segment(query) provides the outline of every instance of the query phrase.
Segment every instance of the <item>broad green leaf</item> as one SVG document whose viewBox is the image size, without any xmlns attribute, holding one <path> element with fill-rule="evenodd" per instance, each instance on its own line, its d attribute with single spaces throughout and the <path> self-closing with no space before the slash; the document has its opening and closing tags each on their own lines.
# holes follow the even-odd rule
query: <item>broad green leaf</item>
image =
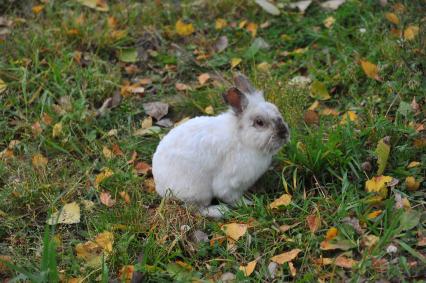
<svg viewBox="0 0 426 283">
<path fill-rule="evenodd" d="M 412 112 L 411 104 L 403 101 L 401 101 L 397 110 L 397 112 L 406 117 Z"/>
<path fill-rule="evenodd" d="M 137 61 L 138 57 L 138 53 L 136 48 L 127 48 L 119 50 L 119 52 L 118 56 L 120 61 L 128 63 L 133 63 Z"/>
<path fill-rule="evenodd" d="M 279 15 L 280 13 L 279 9 L 274 5 L 268 1 L 266 0 L 255 0 L 256 3 L 264 10 L 268 13 L 272 15 Z"/>
<path fill-rule="evenodd" d="M 378 160 L 378 169 L 377 174 L 378 176 L 382 175 L 384 171 L 387 164 L 388 159 L 390 151 L 390 145 L 385 142 L 384 139 L 381 139 L 378 143 L 375 152 L 376 153 Z"/>
<path fill-rule="evenodd" d="M 327 100 L 331 98 L 325 85 L 325 84 L 319 81 L 314 81 L 311 86 L 311 96 L 314 98 L 318 100 Z"/>
<path fill-rule="evenodd" d="M 412 229 L 418 225 L 420 220 L 421 214 L 419 211 L 412 209 L 411 210 L 405 211 L 402 214 L 400 220 L 400 229 L 404 231 L 407 231 Z"/>
</svg>

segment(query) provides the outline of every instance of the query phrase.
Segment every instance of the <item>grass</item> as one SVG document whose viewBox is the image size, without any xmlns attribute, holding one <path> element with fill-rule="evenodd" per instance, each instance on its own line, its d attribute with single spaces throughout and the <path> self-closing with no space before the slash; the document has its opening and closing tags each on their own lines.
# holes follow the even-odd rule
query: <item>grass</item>
<svg viewBox="0 0 426 283">
<path fill-rule="evenodd" d="M 35 1 L 0 2 L 0 8 L 14 23 L 10 34 L 0 41 L 0 77 L 8 86 L 0 95 L 0 151 L 5 150 L 13 139 L 21 142 L 13 148 L 13 157 L 0 157 L 0 256 L 8 262 L 6 267 L 0 263 L 0 278 L 46 282 L 76 278 L 86 282 L 116 280 L 120 283 L 122 266 L 132 265 L 144 282 L 177 282 L 218 280 L 227 272 L 234 274 L 237 282 L 292 281 L 296 282 L 394 279 L 398 281 L 423 281 L 425 272 L 425 247 L 418 243 L 425 235 L 425 132 L 418 129 L 425 121 L 426 71 L 424 1 L 390 1 L 384 8 L 376 1 L 349 0 L 336 11 L 325 11 L 315 2 L 302 14 L 283 8 L 280 16 L 270 16 L 252 1 L 188 1 L 109 1 L 109 12 L 105 13 L 84 7 L 75 1 L 50 1 L 44 4 L 41 13 L 36 14 L 29 8 L 41 4 Z M 134 164 L 127 163 L 133 152 L 137 152 L 137 160 L 149 163 L 161 136 L 168 131 L 162 128 L 160 135 L 137 137 L 132 134 L 146 117 L 142 104 L 151 101 L 167 101 L 170 105 L 169 117 L 175 122 L 185 117 L 204 115 L 204 109 L 211 104 L 216 112 L 226 110 L 220 95 L 230 84 L 232 73 L 237 70 L 244 72 L 278 106 L 291 127 L 292 139 L 275 158 L 271 169 L 259 180 L 251 194 L 255 205 L 240 207 L 232 211 L 221 222 L 205 219 L 176 203 L 162 200 L 148 188 L 146 175 L 134 173 Z M 376 175 L 377 166 L 375 150 L 379 139 L 390 136 L 391 151 L 384 174 L 400 180 L 380 202 L 371 202 L 371 195 L 364 190 L 366 181 Z M 113 250 L 97 267 L 90 267 L 76 255 L 76 245 L 92 240 L 105 230 L 114 234 Z M 332 97 L 320 103 L 318 123 L 307 123 L 304 113 L 314 101 L 308 88 L 288 85 L 293 78 L 302 75 L 323 83 Z M 219 241 L 196 244 L 191 236 L 195 230 L 204 231 L 210 239 L 223 235 L 220 224 L 232 222 L 251 223 L 247 233 L 230 249 Z M 126 96 L 119 105 L 101 117 L 94 115 L 96 109 L 127 81 L 136 81 L 141 78 L 151 78 L 143 95 Z M 49 215 L 74 200 L 81 205 L 81 221 L 77 224 L 45 225 Z M 293 278 L 287 263 L 278 267 L 273 280 L 269 276 L 270 257 L 295 248 L 303 250 L 293 262 L 298 272 Z M 338 228 L 337 241 L 350 244 L 347 250 L 321 251 L 320 245 L 330 227 Z M 136 48 L 139 53 L 136 73 L 129 75 L 119 57 L 120 51 L 127 48 Z M 336 258 L 339 254 L 358 261 L 353 268 L 315 265 L 315 258 Z M 270 46 L 268 50 L 252 48 L 253 37 L 246 29 L 237 27 L 242 20 L 259 24 L 256 37 L 262 37 Z M 185 37 L 176 35 L 174 25 L 181 18 L 193 23 L 196 33 Z M 285 192 L 292 194 L 292 204 L 278 210 L 268 210 L 268 204 Z M 362 59 L 378 65 L 380 81 L 367 77 L 359 64 Z M 393 35 L 392 29 L 404 30 L 411 25 L 418 26 L 419 32 L 412 41 Z M 230 46 L 220 53 L 214 53 L 211 46 L 222 34 L 228 37 Z M 321 227 L 314 233 L 310 233 L 306 220 L 310 214 L 321 218 Z M 250 277 L 245 277 L 238 267 L 258 258 L 256 269 Z M 106 190 L 117 202 L 112 208 L 101 204 L 99 194 Z M 124 156 L 104 157 L 103 148 L 119 145 Z M 33 167 L 32 157 L 39 152 L 49 160 L 45 167 Z M 106 167 L 115 173 L 98 186 L 94 179 Z M 396 209 L 396 198 L 399 193 L 409 201 L 411 209 Z M 357 121 L 344 124 L 340 121 L 348 110 L 357 112 Z M 421 184 L 418 190 L 408 190 L 405 180 L 411 175 Z M 213 79 L 203 86 L 198 83 L 197 76 L 208 71 Z M 387 12 L 396 13 L 401 22 L 396 26 L 384 18 Z M 223 30 L 215 30 L 216 18 L 226 19 L 228 24 Z M 348 222 L 348 218 L 358 220 L 363 230 L 362 235 Z M 174 85 L 178 82 L 190 85 L 191 90 L 177 91 Z M 325 28 L 323 22 L 329 16 L 336 18 L 332 28 Z M 232 70 L 229 63 L 232 58 L 241 58 L 242 62 Z M 338 116 L 320 114 L 328 107 L 338 111 Z M 61 135 L 53 137 L 54 124 L 62 124 Z M 120 195 L 123 190 L 129 194 L 131 203 L 126 203 Z M 375 245 L 366 244 L 367 236 L 377 236 Z M 288 231 L 281 232 L 279 226 L 297 224 Z M 369 219 L 369 212 L 383 211 L 377 218 Z M 410 104 L 415 96 L 419 107 L 417 112 Z M 84 208 L 84 201 L 93 201 L 93 209 Z M 107 24 L 109 15 L 116 19 L 116 25 Z M 421 163 L 417 167 L 407 168 L 413 160 Z M 213 55 L 205 59 L 196 59 L 199 54 Z M 397 247 L 396 253 L 389 252 L 389 245 Z M 266 70 L 258 67 L 265 62 L 269 64 Z M 366 161 L 373 167 L 366 171 Z M 259 27 L 267 21 L 270 27 Z M 108 134 L 115 128 L 117 135 Z M 41 130 L 34 126 L 39 121 Z"/>
</svg>

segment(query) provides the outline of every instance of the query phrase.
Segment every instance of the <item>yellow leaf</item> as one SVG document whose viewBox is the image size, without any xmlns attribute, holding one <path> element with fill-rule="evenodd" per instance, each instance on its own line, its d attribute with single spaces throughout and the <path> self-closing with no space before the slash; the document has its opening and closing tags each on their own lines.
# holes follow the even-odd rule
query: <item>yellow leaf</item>
<svg viewBox="0 0 426 283">
<path fill-rule="evenodd" d="M 269 206 L 271 209 L 278 208 L 280 206 L 286 206 L 290 204 L 292 199 L 292 196 L 288 194 L 283 194 L 283 195 L 271 203 Z"/>
<path fill-rule="evenodd" d="M 213 106 L 210 105 L 208 106 L 204 109 L 205 114 L 206 113 L 207 114 L 212 115 L 214 114 L 214 110 Z"/>
<path fill-rule="evenodd" d="M 314 100 L 316 101 L 307 109 L 313 111 L 317 109 L 319 106 L 320 105 L 318 100 Z"/>
<path fill-rule="evenodd" d="M 377 210 L 372 212 L 367 215 L 367 219 L 373 219 L 379 216 L 382 212 L 382 210 Z"/>
<path fill-rule="evenodd" d="M 72 278 L 68 278 L 66 282 L 65 280 L 66 283 L 82 283 L 84 282 L 84 278 L 82 277 L 74 277 Z"/>
<path fill-rule="evenodd" d="M 7 84 L 1 79 L 0 80 L 0 94 L 4 92 L 7 88 Z"/>
<path fill-rule="evenodd" d="M 215 28 L 216 30 L 220 30 L 226 27 L 227 25 L 227 21 L 225 19 L 219 18 L 217 20 L 216 18 L 215 24 Z"/>
<path fill-rule="evenodd" d="M 409 191 L 413 191 L 418 190 L 420 186 L 420 182 L 416 180 L 413 176 L 408 176 L 407 178 L 406 176 L 405 184 L 407 188 Z"/>
<path fill-rule="evenodd" d="M 250 22 L 247 25 L 246 29 L 250 32 L 253 38 L 256 37 L 258 25 L 256 23 Z"/>
<path fill-rule="evenodd" d="M 386 15 L 385 16 L 388 21 L 396 25 L 397 25 L 401 22 L 400 21 L 396 14 L 389 12 L 384 14 Z"/>
<path fill-rule="evenodd" d="M 208 73 L 204 73 L 198 76 L 198 80 L 201 85 L 203 85 L 210 79 L 210 75 Z"/>
<path fill-rule="evenodd" d="M 114 206 L 116 202 L 116 200 L 112 199 L 111 194 L 108 192 L 101 192 L 99 198 L 100 198 L 100 202 L 105 205 L 105 206 L 110 207 Z"/>
<path fill-rule="evenodd" d="M 148 129 L 152 127 L 153 125 L 153 121 L 151 116 L 146 117 L 142 122 L 141 125 L 142 129 Z"/>
<path fill-rule="evenodd" d="M 314 214 L 307 216 L 306 220 L 308 224 L 308 226 L 311 232 L 314 233 L 320 228 L 321 220 L 319 216 L 315 214 Z"/>
<path fill-rule="evenodd" d="M 297 275 L 297 270 L 294 266 L 292 262 L 290 262 L 292 261 L 288 262 L 289 267 L 291 276 L 294 277 Z"/>
<path fill-rule="evenodd" d="M 134 271 L 134 266 L 132 265 L 126 265 L 122 267 L 119 272 L 119 282 L 131 283 L 133 275 Z"/>
<path fill-rule="evenodd" d="M 336 21 L 334 17 L 332 16 L 330 16 L 326 18 L 323 22 L 324 26 L 328 28 L 331 28 L 335 22 Z"/>
<path fill-rule="evenodd" d="M 259 71 L 264 72 L 268 72 L 270 70 L 271 66 L 270 64 L 266 62 L 261 62 L 263 63 L 259 63 L 256 67 Z"/>
<path fill-rule="evenodd" d="M 96 236 L 95 241 L 88 241 L 84 243 L 77 244 L 75 248 L 76 250 L 77 258 L 80 258 L 86 261 L 87 265 L 91 267 L 100 267 L 102 264 L 102 254 L 107 257 L 112 251 L 112 247 L 114 239 L 112 232 L 105 232 Z"/>
<path fill-rule="evenodd" d="M 327 100 L 331 98 L 325 85 L 325 84 L 319 81 L 314 81 L 311 85 L 311 94 L 310 92 L 311 97 L 312 97 L 319 100 Z"/>
<path fill-rule="evenodd" d="M 87 7 L 94 9 L 98 11 L 105 12 L 109 11 L 109 7 L 106 0 L 78 0 L 76 1 Z"/>
<path fill-rule="evenodd" d="M 320 111 L 320 114 L 326 116 L 338 116 L 339 114 L 339 112 L 334 109 L 330 108 L 325 108 Z"/>
<path fill-rule="evenodd" d="M 371 179 L 366 181 L 365 188 L 367 192 L 374 192 L 379 193 L 384 189 L 382 188 L 386 188 L 386 184 L 392 181 L 393 178 L 389 176 L 376 176 L 378 177 L 374 177 Z"/>
<path fill-rule="evenodd" d="M 175 263 L 180 266 L 189 271 L 191 271 L 193 269 L 191 265 L 187 263 L 180 260 L 177 260 Z"/>
<path fill-rule="evenodd" d="M 421 163 L 417 161 L 413 161 L 409 163 L 407 167 L 407 168 L 411 168 L 418 167 Z"/>
<path fill-rule="evenodd" d="M 104 232 L 99 234 L 95 237 L 95 243 L 99 245 L 102 249 L 108 253 L 111 253 L 113 249 L 112 248 L 114 240 L 114 236 L 111 232 L 107 231 Z"/>
<path fill-rule="evenodd" d="M 102 172 L 97 175 L 95 179 L 95 187 L 98 188 L 99 188 L 99 184 L 106 179 L 112 176 L 113 175 L 113 171 L 111 169 L 107 168 L 105 168 Z"/>
<path fill-rule="evenodd" d="M 52 137 L 59 137 L 62 133 L 62 131 L 63 127 L 61 122 L 58 123 L 57 123 L 53 126 L 52 133 Z"/>
<path fill-rule="evenodd" d="M 344 124 L 343 125 L 347 123 L 348 121 L 348 119 L 349 117 L 349 121 L 356 123 L 358 121 L 358 117 L 356 113 L 353 111 L 348 111 L 344 114 L 343 114 L 340 124 Z"/>
<path fill-rule="evenodd" d="M 119 194 L 123 199 L 125 203 L 129 204 L 131 201 L 130 195 L 126 192 L 125 191 L 121 191 Z"/>
<path fill-rule="evenodd" d="M 326 236 L 326 240 L 330 240 L 334 239 L 337 235 L 338 233 L 338 229 L 334 227 L 332 227 L 327 231 Z"/>
<path fill-rule="evenodd" d="M 271 258 L 271 261 L 281 264 L 291 261 L 297 257 L 297 255 L 302 251 L 299 249 L 294 249 L 292 250 L 275 256 Z"/>
<path fill-rule="evenodd" d="M 231 68 L 234 68 L 241 63 L 242 59 L 240 58 L 232 58 L 230 62 L 231 66 Z"/>
<path fill-rule="evenodd" d="M 407 40 L 413 40 L 418 35 L 419 31 L 419 28 L 420 27 L 411 25 L 412 26 L 407 27 L 404 31 L 404 38 Z"/>
<path fill-rule="evenodd" d="M 107 146 L 103 146 L 102 152 L 105 158 L 107 159 L 111 159 L 113 157 L 113 153 Z"/>
<path fill-rule="evenodd" d="M 175 25 L 175 27 L 177 34 L 184 37 L 187 36 L 191 35 L 195 30 L 192 23 L 187 24 L 181 20 L 178 20 Z"/>
<path fill-rule="evenodd" d="M 340 249 L 341 250 L 348 250 L 354 247 L 354 246 L 350 241 L 344 240 L 337 241 L 333 240 L 325 240 L 320 243 L 320 249 L 325 251 L 332 250 Z"/>
<path fill-rule="evenodd" d="M 32 12 L 36 15 L 40 14 L 43 10 L 44 8 L 44 6 L 42 5 L 37 5 L 32 7 Z"/>
<path fill-rule="evenodd" d="M 253 272 L 256 266 L 257 262 L 257 260 L 255 260 L 250 262 L 245 266 L 241 266 L 240 265 L 239 270 L 241 270 L 246 277 L 250 276 Z"/>
<path fill-rule="evenodd" d="M 350 269 L 354 267 L 354 266 L 358 264 L 358 261 L 348 258 L 344 256 L 339 256 L 335 259 L 331 258 L 322 258 L 314 260 L 315 263 L 319 265 L 329 265 L 333 264 L 337 266 Z"/>
<path fill-rule="evenodd" d="M 247 23 L 247 20 L 243 20 L 239 23 L 238 27 L 242 29 L 243 28 L 244 28 Z"/>
<path fill-rule="evenodd" d="M 378 74 L 378 69 L 377 65 L 365 60 L 361 60 L 361 66 L 364 72 L 367 76 L 371 78 L 379 81 L 381 80 Z"/>
<path fill-rule="evenodd" d="M 241 237 L 247 232 L 248 225 L 247 224 L 233 223 L 228 223 L 230 224 L 225 224 L 221 226 L 221 230 L 224 231 L 225 235 L 229 238 L 235 241 L 236 241 Z"/>
<path fill-rule="evenodd" d="M 48 159 L 41 154 L 39 153 L 37 154 L 35 154 L 32 158 L 32 165 L 35 167 L 40 167 L 38 168 L 45 167 L 47 165 L 48 161 Z"/>
<path fill-rule="evenodd" d="M 379 237 L 378 237 L 374 235 L 364 235 L 361 240 L 361 244 L 365 247 L 370 248 L 374 246 L 379 241 Z"/>
<path fill-rule="evenodd" d="M 80 221 L 80 209 L 79 205 L 75 202 L 65 204 L 61 210 L 54 213 L 53 213 L 47 221 L 47 224 L 51 225 L 60 224 L 58 223 L 65 224 L 72 224 L 79 223 Z"/>
</svg>

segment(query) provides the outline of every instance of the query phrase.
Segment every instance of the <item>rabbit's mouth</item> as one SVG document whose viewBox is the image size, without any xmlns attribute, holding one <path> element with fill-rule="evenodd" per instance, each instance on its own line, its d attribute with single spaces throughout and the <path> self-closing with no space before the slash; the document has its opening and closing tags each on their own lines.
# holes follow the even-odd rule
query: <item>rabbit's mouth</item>
<svg viewBox="0 0 426 283">
<path fill-rule="evenodd" d="M 275 154 L 276 154 L 285 143 L 289 142 L 290 138 L 290 134 L 287 130 L 287 132 L 284 136 L 284 134 L 281 135 L 277 134 L 271 135 L 270 139 L 268 141 L 265 145 L 265 149 L 268 153 Z"/>
</svg>

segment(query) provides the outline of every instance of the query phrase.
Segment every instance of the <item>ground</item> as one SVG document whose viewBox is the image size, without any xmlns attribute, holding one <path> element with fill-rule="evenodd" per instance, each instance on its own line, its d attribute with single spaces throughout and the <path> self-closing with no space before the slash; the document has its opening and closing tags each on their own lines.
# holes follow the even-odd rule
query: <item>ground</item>
<svg viewBox="0 0 426 283">
<path fill-rule="evenodd" d="M 94 1 L 14 1 L 2 0 L 0 4 L 0 137 L 0 278 L 46 282 L 122 282 L 133 276 L 133 282 L 210 282 L 235 278 L 237 282 L 328 281 L 422 281 L 426 271 L 425 156 L 426 32 L 426 1 L 346 0 L 341 6 L 328 9 L 321 6 L 324 1 L 315 1 L 303 12 L 289 6 L 289 1 L 273 1 L 275 7 L 263 8 L 254 1 Z M 247 75 L 281 111 L 291 128 L 292 139 L 276 156 L 271 167 L 248 194 L 255 204 L 236 208 L 219 221 L 207 219 L 171 200 L 163 201 L 154 193 L 149 164 L 159 140 L 176 123 L 187 117 L 216 114 L 226 109 L 221 94 L 232 85 L 232 76 L 238 71 Z M 168 103 L 167 127 L 158 127 L 155 113 L 146 110 L 148 101 Z M 281 197 L 281 206 L 272 201 Z"/>
</svg>

